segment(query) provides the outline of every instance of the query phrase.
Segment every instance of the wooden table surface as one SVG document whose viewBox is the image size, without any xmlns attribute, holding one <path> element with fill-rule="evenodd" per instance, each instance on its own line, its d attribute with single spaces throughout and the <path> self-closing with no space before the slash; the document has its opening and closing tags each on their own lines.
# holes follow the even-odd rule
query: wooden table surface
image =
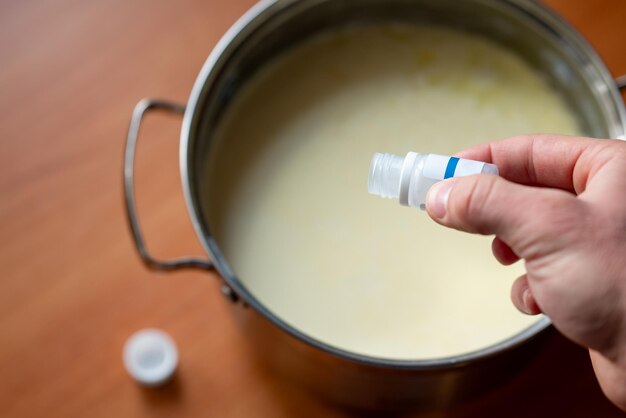
<svg viewBox="0 0 626 418">
<path fill-rule="evenodd" d="M 157 96 L 184 103 L 202 63 L 222 33 L 252 4 L 252 0 L 110 1 L 44 0 L 19 1 L 1 0 L 0 7 L 0 235 L 4 242 L 0 257 L 0 417 L 87 417 L 197 416 L 226 417 L 344 417 L 348 415 L 274 382 L 257 366 L 229 314 L 228 302 L 221 296 L 215 275 L 187 271 L 169 275 L 149 273 L 141 264 L 131 243 L 124 216 L 121 170 L 124 140 L 132 107 L 143 96 Z M 535 363 L 505 386 L 453 410 L 411 416 L 533 416 L 610 417 L 623 415 L 601 396 L 585 351 L 556 336 Z M 179 118 L 158 116 L 147 118 L 137 160 L 139 208 L 151 250 L 160 257 L 201 253 L 184 208 L 177 164 Z M 626 2 L 622 0 L 548 0 L 551 5 L 575 25 L 597 49 L 615 76 L 626 72 Z M 133 331 L 150 325 L 169 331 L 179 345 L 181 361 L 176 380 L 161 390 L 140 389 L 127 375 L 121 363 L 122 344 Z"/>
</svg>

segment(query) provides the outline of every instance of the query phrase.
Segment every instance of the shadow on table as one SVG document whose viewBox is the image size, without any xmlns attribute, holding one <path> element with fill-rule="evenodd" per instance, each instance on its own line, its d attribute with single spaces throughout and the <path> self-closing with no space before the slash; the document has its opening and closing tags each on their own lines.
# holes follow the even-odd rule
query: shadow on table
<svg viewBox="0 0 626 418">
<path fill-rule="evenodd" d="M 157 406 L 177 403 L 181 400 L 183 392 L 182 387 L 182 383 L 178 373 L 175 373 L 169 382 L 160 387 L 146 387 L 140 386 L 141 393 L 144 399 L 152 405 Z"/>
</svg>

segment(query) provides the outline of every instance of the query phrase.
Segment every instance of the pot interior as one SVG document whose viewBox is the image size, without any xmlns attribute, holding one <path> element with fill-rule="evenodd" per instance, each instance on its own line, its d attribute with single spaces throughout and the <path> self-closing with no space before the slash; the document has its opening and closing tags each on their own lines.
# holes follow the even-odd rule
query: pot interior
<svg viewBox="0 0 626 418">
<path fill-rule="evenodd" d="M 243 139 L 237 144 L 230 138 L 228 144 L 221 140 L 219 130 L 237 95 L 275 58 L 322 33 L 348 26 L 370 26 L 388 22 L 404 25 L 444 27 L 486 38 L 515 53 L 545 79 L 567 105 L 576 122 L 576 133 L 597 137 L 616 137 L 624 134 L 618 117 L 620 110 L 607 87 L 606 74 L 601 64 L 583 53 L 574 40 L 568 40 L 564 33 L 560 33 L 559 22 L 542 8 L 529 2 L 457 1 L 410 1 L 406 0 L 378 1 L 365 0 L 360 2 L 335 0 L 331 1 L 305 1 L 280 3 L 264 9 L 231 40 L 211 69 L 200 76 L 201 89 L 197 91 L 197 102 L 189 109 L 193 112 L 188 135 L 187 173 L 195 219 L 205 244 L 225 279 L 255 307 L 265 312 L 273 313 L 273 308 L 257 298 L 246 276 L 240 280 L 236 274 L 241 269 L 233 261 L 232 250 L 222 251 L 227 245 L 220 229 L 230 208 L 220 207 L 220 202 L 232 201 L 227 189 L 237 182 L 226 167 L 234 165 L 244 169 L 249 160 L 263 152 L 263 145 L 256 149 Z M 282 242 L 267 241 L 266 245 L 279 258 L 289 245 L 299 245 L 297 239 L 287 244 L 284 236 Z M 321 257 L 317 264 L 327 264 L 324 276 L 331 277 L 341 270 L 335 261 Z M 415 359 L 403 353 L 386 355 L 382 352 L 361 350 L 360 354 L 409 360 Z M 397 216 L 426 218 L 426 213 L 409 213 L 398 206 Z M 507 344 L 514 344 L 531 335 L 527 331 L 510 337 Z M 435 149 L 413 149 L 419 152 L 455 152 L 454 148 L 439 147 Z M 340 297 L 348 307 L 353 293 L 348 286 Z M 344 313 L 326 305 L 319 310 L 326 310 L 339 317 Z M 298 325 L 279 314 L 283 326 Z M 422 249 L 424 257 L 428 257 L 429 248 L 426 244 Z M 232 157 L 245 154 L 246 149 L 253 157 Z M 333 346 L 333 341 L 321 338 L 323 343 Z M 292 230 L 294 237 L 300 233 L 296 225 Z M 307 205 L 305 189 L 302 204 Z M 364 182 L 368 173 L 366 169 L 362 174 Z M 272 100 L 272 92 L 268 91 L 268 100 Z M 371 303 L 376 304 L 375 291 Z M 272 268 L 266 264 L 258 269 Z M 345 249 L 338 247 L 336 251 L 340 253 Z M 349 262 L 359 263 L 358 258 Z M 345 213 L 346 220 L 352 215 Z"/>
</svg>

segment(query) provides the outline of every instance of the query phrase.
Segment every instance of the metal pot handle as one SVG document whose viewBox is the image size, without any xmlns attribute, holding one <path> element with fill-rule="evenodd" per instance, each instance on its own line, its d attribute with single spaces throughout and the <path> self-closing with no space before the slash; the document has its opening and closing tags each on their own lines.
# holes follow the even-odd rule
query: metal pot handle
<svg viewBox="0 0 626 418">
<path fill-rule="evenodd" d="M 625 90 L 626 88 L 626 74 L 616 78 L 615 80 L 617 87 L 621 90 Z"/>
<path fill-rule="evenodd" d="M 213 266 L 212 262 L 204 259 L 188 257 L 165 261 L 157 260 L 150 255 L 144 241 L 139 224 L 136 206 L 134 188 L 134 164 L 137 140 L 142 118 L 147 111 L 157 109 L 183 114 L 186 109 L 183 105 L 156 99 L 141 99 L 134 108 L 128 132 L 125 151 L 124 168 L 124 187 L 127 219 L 134 239 L 135 245 L 144 264 L 149 268 L 155 270 L 170 271 L 185 268 L 192 268 L 206 270 L 211 270 Z"/>
</svg>

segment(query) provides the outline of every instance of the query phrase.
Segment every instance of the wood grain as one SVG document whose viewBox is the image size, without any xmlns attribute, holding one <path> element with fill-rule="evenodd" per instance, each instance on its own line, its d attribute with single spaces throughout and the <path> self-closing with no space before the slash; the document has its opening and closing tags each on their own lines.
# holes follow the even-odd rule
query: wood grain
<svg viewBox="0 0 626 418">
<path fill-rule="evenodd" d="M 161 275 L 148 272 L 140 263 L 131 244 L 124 216 L 121 185 L 123 143 L 132 107 L 143 96 L 163 97 L 184 103 L 202 63 L 220 36 L 253 2 L 249 0 L 122 1 L 34 0 L 26 2 L 3 0 L 0 4 L 0 236 L 4 242 L 0 258 L 0 417 L 84 417 L 201 416 L 238 417 L 349 416 L 275 382 L 257 365 L 232 320 L 214 275 L 191 272 Z M 456 409 L 415 416 L 622 416 L 599 392 L 585 351 L 556 336 L 534 365 L 500 389 Z M 201 253 L 184 208 L 177 167 L 178 117 L 147 117 L 137 160 L 139 209 L 151 251 L 161 257 Z M 626 73 L 626 2 L 619 0 L 549 0 L 549 4 L 573 23 L 602 55 L 613 74 Z M 146 326 L 160 327 L 170 333 L 178 343 L 182 358 L 179 372 L 173 384 L 159 390 L 142 390 L 126 375 L 121 362 L 121 345 L 132 332 Z"/>
</svg>

